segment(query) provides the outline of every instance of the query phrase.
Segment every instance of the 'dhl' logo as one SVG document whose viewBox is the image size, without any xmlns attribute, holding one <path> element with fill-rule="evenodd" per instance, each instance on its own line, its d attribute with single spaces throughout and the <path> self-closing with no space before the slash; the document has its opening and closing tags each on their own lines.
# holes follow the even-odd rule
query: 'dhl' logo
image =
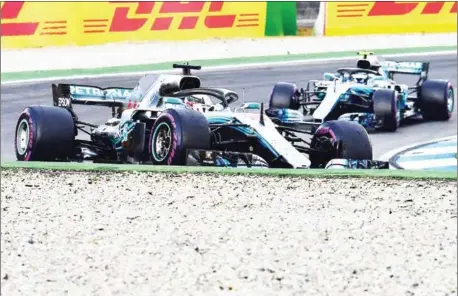
<svg viewBox="0 0 458 296">
<path fill-rule="evenodd" d="M 239 27 L 250 27 L 259 26 L 259 13 L 253 14 L 240 14 L 237 21 L 237 14 L 218 15 L 214 15 L 222 12 L 224 2 L 164 2 L 160 4 L 156 2 L 137 2 L 135 7 L 126 7 L 125 3 L 115 9 L 108 32 L 133 32 L 139 30 L 148 24 L 150 31 L 161 31 L 170 30 L 174 18 L 181 19 L 177 30 L 190 30 L 195 29 L 203 12 L 207 14 L 204 18 L 203 23 L 205 27 L 209 29 L 226 28 Z M 94 23 L 96 20 L 84 20 L 85 33 L 102 33 L 106 31 L 94 28 L 101 27 L 103 25 Z M 112 1 L 112 4 L 120 5 L 120 2 Z M 108 23 L 108 19 L 104 20 L 98 20 Z M 154 13 L 154 7 L 158 9 Z M 205 9 L 206 5 L 209 8 Z"/>
<path fill-rule="evenodd" d="M 386 2 L 379 1 L 372 4 L 361 2 L 363 3 L 346 3 L 344 2 L 337 4 L 337 17 L 342 18 L 361 17 L 365 15 L 373 17 L 380 16 L 398 16 L 410 14 L 415 9 L 418 7 L 423 7 L 420 13 L 423 15 L 439 14 L 442 10 L 446 2 L 426 2 L 428 3 L 420 2 Z M 449 11 L 449 13 L 456 13 L 457 7 L 456 1 L 453 6 Z"/>
<path fill-rule="evenodd" d="M 6 2 L 2 5 L 0 14 L 2 18 L 1 31 L 2 36 L 7 36 L 11 37 L 16 36 L 26 36 L 35 35 L 41 22 L 23 22 L 17 21 L 21 13 L 24 9 L 24 2 Z M 67 20 L 55 20 L 53 21 L 44 21 L 40 29 L 40 35 L 67 35 Z"/>
<path fill-rule="evenodd" d="M 10 23 L 1 23 L 1 36 L 23 36 L 34 35 L 38 27 L 39 22 L 14 22 Z M 2 6 L 0 11 L 2 22 L 5 20 L 16 20 L 19 16 L 20 13 L 23 8 L 24 2 L 5 2 Z"/>
<path fill-rule="evenodd" d="M 408 14 L 414 10 L 419 4 L 419 2 L 409 3 L 384 2 L 383 2 L 375 2 L 371 10 L 369 11 L 368 16 L 375 16 L 398 15 L 404 15 Z M 423 9 L 420 14 L 438 14 L 442 9 L 445 3 L 443 2 L 429 2 L 425 4 Z M 450 11 L 450 13 L 456 13 L 457 6 L 456 1 Z"/>
</svg>

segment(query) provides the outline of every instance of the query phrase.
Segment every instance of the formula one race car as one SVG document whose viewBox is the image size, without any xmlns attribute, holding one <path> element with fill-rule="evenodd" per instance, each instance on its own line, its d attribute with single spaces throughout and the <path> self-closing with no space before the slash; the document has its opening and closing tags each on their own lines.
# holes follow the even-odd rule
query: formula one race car
<svg viewBox="0 0 458 296">
<path fill-rule="evenodd" d="M 135 88 L 101 88 L 93 86 L 66 84 L 52 85 L 52 91 L 54 106 L 28 106 L 22 113 L 17 121 L 15 146 L 17 159 L 21 161 L 87 161 L 110 163 L 136 163 L 162 165 L 179 165 L 287 168 L 318 168 L 342 166 L 346 168 L 388 168 L 388 163 L 372 161 L 372 148 L 366 130 L 355 122 L 331 121 L 321 124 L 278 125 L 264 115 L 263 105 L 251 112 L 252 103 L 233 111 L 229 105 L 238 100 L 238 94 L 228 89 L 201 87 L 201 80 L 190 73 L 190 69 L 200 69 L 200 66 L 172 65 L 183 70 L 182 75 L 144 75 Z M 106 106 L 112 108 L 112 118 L 100 126 L 80 121 L 72 106 L 77 104 Z M 91 140 L 77 139 L 78 131 L 86 133 Z M 297 134 L 310 134 L 311 142 L 300 139 Z"/>
<path fill-rule="evenodd" d="M 362 52 L 363 58 L 357 61 L 356 68 L 342 68 L 333 73 L 324 73 L 324 80 L 312 80 L 308 82 L 306 89 L 299 90 L 293 83 L 277 83 L 273 89 L 273 94 L 282 94 L 276 96 L 276 100 L 271 99 L 269 107 L 270 112 L 279 112 L 283 109 L 298 110 L 302 107 L 303 115 L 310 115 L 313 122 L 323 122 L 331 120 L 338 120 L 355 121 L 367 128 L 374 128 L 378 130 L 396 131 L 404 119 L 420 115 L 426 120 L 449 120 L 454 108 L 454 90 L 450 81 L 442 80 L 428 79 L 429 62 L 412 62 L 380 61 L 370 52 Z M 403 74 L 418 75 L 419 78 L 415 86 L 410 87 L 404 84 L 394 82 L 394 74 Z M 282 114 L 286 120 L 291 112 L 283 110 Z M 298 116 L 294 111 L 292 116 Z"/>
</svg>

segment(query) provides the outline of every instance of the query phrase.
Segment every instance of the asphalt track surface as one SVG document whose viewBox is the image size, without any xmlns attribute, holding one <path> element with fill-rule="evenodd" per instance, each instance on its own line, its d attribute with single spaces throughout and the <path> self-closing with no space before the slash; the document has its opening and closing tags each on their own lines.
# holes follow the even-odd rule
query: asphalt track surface
<svg viewBox="0 0 458 296">
<path fill-rule="evenodd" d="M 203 71 L 194 73 L 202 79 L 203 86 L 222 87 L 231 89 L 239 93 L 239 104 L 250 101 L 268 103 L 269 95 L 273 86 L 276 82 L 283 81 L 296 83 L 300 87 L 305 87 L 308 80 L 313 79 L 321 79 L 324 72 L 332 72 L 341 67 L 355 67 L 355 61 L 337 61 L 333 62 L 297 65 L 293 66 L 261 66 L 257 68 L 233 70 Z M 14 160 L 14 133 L 18 116 L 26 106 L 35 104 L 52 105 L 51 92 L 51 83 L 65 82 L 95 85 L 102 87 L 116 86 L 125 87 L 134 87 L 140 76 L 98 78 L 69 80 L 59 80 L 54 82 L 30 83 L 7 85 L 2 85 L 1 90 L 1 154 L 2 160 Z M 445 122 L 423 122 L 421 118 L 412 120 L 405 124 L 395 133 L 370 133 L 375 159 L 390 150 L 415 143 L 457 134 L 457 112 L 455 108 L 452 118 Z M 421 56 L 398 58 L 396 60 L 430 61 L 430 78 L 450 80 L 456 89 L 457 83 L 457 57 L 454 53 L 449 55 Z M 85 106 L 74 107 L 82 120 L 99 124 L 110 118 L 111 112 L 109 108 Z M 406 77 L 398 76 L 397 82 L 414 83 L 415 79 L 411 76 Z"/>
</svg>

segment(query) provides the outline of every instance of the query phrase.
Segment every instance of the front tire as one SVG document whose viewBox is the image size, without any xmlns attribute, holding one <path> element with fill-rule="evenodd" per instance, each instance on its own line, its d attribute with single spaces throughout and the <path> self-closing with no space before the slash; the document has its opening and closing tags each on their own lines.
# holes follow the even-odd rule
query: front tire
<svg viewBox="0 0 458 296">
<path fill-rule="evenodd" d="M 70 112 L 63 108 L 48 106 L 31 106 L 24 109 L 17 122 L 15 136 L 15 147 L 16 157 L 18 161 L 45 161 L 66 160 L 73 156 L 75 139 L 76 134 L 74 121 Z"/>
<path fill-rule="evenodd" d="M 191 109 L 186 108 L 180 109 L 166 109 L 157 119 L 154 124 L 149 137 L 149 147 L 148 149 L 151 161 L 156 165 L 185 165 L 186 161 L 186 149 L 210 149 L 211 142 L 209 125 L 206 117 L 201 113 Z"/>
<path fill-rule="evenodd" d="M 400 112 L 397 98 L 395 90 L 385 89 L 379 89 L 374 92 L 373 97 L 373 110 L 375 115 L 376 125 L 376 129 L 381 131 L 394 132 L 397 130 L 400 125 Z"/>
<path fill-rule="evenodd" d="M 299 102 L 297 86 L 291 83 L 280 82 L 275 84 L 270 97 L 269 105 L 269 109 L 288 109 L 299 110 L 300 106 Z"/>
<path fill-rule="evenodd" d="M 354 122 L 333 120 L 326 122 L 319 126 L 312 138 L 310 147 L 319 152 L 311 152 L 310 154 L 311 168 L 324 168 L 331 159 L 372 160 L 373 156 L 372 146 L 366 130 L 359 124 Z"/>
</svg>

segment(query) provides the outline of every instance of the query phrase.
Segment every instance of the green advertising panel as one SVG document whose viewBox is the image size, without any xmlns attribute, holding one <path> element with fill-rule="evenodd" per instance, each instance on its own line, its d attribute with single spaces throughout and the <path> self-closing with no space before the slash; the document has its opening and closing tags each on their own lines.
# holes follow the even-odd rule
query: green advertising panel
<svg viewBox="0 0 458 296">
<path fill-rule="evenodd" d="M 266 23 L 265 32 L 265 36 L 294 36 L 297 34 L 296 9 L 296 2 L 289 1 L 287 2 L 267 2 Z"/>
</svg>

